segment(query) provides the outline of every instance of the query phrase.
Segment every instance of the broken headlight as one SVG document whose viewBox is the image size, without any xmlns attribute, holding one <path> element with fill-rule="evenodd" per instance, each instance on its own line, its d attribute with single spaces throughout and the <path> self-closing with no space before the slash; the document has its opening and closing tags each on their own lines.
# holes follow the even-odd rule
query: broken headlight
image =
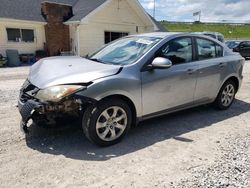
<svg viewBox="0 0 250 188">
<path fill-rule="evenodd" d="M 77 85 L 58 85 L 60 86 L 55 86 L 49 87 L 45 89 L 39 90 L 37 94 L 34 96 L 38 99 L 42 101 L 58 102 L 65 97 L 66 97 L 78 91 L 86 88 L 85 86 Z"/>
</svg>

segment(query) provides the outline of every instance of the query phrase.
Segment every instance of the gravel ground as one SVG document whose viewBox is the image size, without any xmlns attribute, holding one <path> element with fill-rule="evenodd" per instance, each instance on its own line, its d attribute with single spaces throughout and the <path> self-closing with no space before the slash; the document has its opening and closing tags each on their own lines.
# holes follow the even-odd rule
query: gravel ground
<svg viewBox="0 0 250 188">
<path fill-rule="evenodd" d="M 14 68 L 0 68 L 0 175 L 0 187 L 6 188 L 13 187 L 140 187 L 236 187 L 250 188 L 250 62 L 246 62 L 244 73 L 244 82 L 235 102 L 228 111 L 218 111 L 208 106 L 204 106 L 180 112 L 143 122 L 138 127 L 134 128 L 120 144 L 106 148 L 100 148 L 88 142 L 84 136 L 80 127 L 76 124 L 68 124 L 56 129 L 44 129 L 33 126 L 30 134 L 25 136 L 19 130 L 20 117 L 15 106 L 18 98 L 18 91 L 28 73 L 28 67 Z"/>
<path fill-rule="evenodd" d="M 241 135 L 234 135 L 224 138 L 222 144 L 218 140 L 219 148 L 219 152 L 221 152 L 222 156 L 218 157 L 212 165 L 204 167 L 196 168 L 191 169 L 193 176 L 192 178 L 186 178 L 181 180 L 177 187 L 212 187 L 210 188 L 217 187 L 245 187 L 249 186 L 250 174 L 250 164 L 249 160 L 250 152 L 250 135 L 249 133 L 243 136 Z"/>
</svg>

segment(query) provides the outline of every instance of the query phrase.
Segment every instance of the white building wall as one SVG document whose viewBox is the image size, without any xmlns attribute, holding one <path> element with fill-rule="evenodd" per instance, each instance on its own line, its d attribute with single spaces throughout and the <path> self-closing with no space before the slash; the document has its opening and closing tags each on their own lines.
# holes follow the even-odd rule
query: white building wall
<svg viewBox="0 0 250 188">
<path fill-rule="evenodd" d="M 45 41 L 46 41 L 45 36 L 44 24 L 43 23 L 27 21 L 23 21 L 7 19 L 0 19 L 0 54 L 4 55 L 5 57 L 5 53 L 6 49 L 16 49 L 21 53 L 33 53 L 37 50 L 43 49 Z M 35 37 L 34 42 L 10 42 L 8 41 L 6 28 L 12 28 L 29 29 L 33 29 Z"/>
<path fill-rule="evenodd" d="M 81 24 L 79 27 L 79 35 L 80 51 L 80 55 L 85 55 L 94 51 L 104 45 L 104 31 L 124 32 L 128 32 L 129 35 L 134 34 L 154 31 L 154 27 L 153 24 L 150 25 L 140 18 L 134 10 L 129 5 L 126 0 L 113 0 L 112 3 L 109 3 L 85 20 Z M 137 31 L 136 27 L 138 29 L 138 33 Z"/>
</svg>

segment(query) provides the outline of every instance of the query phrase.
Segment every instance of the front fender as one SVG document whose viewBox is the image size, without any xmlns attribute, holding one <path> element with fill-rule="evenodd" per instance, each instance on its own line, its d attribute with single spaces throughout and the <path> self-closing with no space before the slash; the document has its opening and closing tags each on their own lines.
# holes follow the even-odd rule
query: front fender
<svg viewBox="0 0 250 188">
<path fill-rule="evenodd" d="M 85 90 L 78 92 L 77 95 L 78 95 L 94 99 L 98 101 L 99 101 L 107 97 L 115 95 L 121 95 L 125 97 L 130 99 L 133 103 L 136 109 L 136 116 L 141 118 L 142 114 L 141 91 L 141 83 L 140 78 L 133 77 L 129 78 L 125 78 L 121 76 L 117 75 L 109 77 L 100 79 L 95 81 Z"/>
</svg>

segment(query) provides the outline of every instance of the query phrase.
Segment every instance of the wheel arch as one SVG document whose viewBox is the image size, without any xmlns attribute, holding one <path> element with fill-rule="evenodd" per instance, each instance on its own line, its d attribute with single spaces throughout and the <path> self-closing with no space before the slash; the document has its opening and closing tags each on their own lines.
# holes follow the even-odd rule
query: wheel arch
<svg viewBox="0 0 250 188">
<path fill-rule="evenodd" d="M 132 126 L 136 126 L 138 122 L 137 117 L 137 112 L 136 107 L 133 101 L 128 97 L 124 95 L 118 94 L 112 94 L 114 95 L 110 95 L 103 98 L 99 100 L 99 102 L 101 101 L 113 99 L 115 98 L 116 99 L 122 100 L 127 104 L 128 104 L 131 110 L 132 114 Z"/>
<path fill-rule="evenodd" d="M 227 77 L 224 81 L 220 88 L 228 81 L 231 80 L 236 84 L 236 92 L 238 92 L 240 85 L 240 79 L 235 75 L 231 75 Z"/>
</svg>

